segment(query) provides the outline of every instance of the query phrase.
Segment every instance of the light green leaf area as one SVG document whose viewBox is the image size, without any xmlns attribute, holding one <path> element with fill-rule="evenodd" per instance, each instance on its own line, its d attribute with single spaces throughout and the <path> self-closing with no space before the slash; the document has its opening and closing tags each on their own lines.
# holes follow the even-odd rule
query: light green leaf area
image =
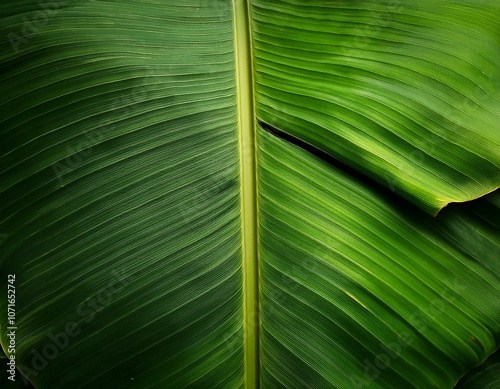
<svg viewBox="0 0 500 389">
<path fill-rule="evenodd" d="M 436 219 L 403 201 L 386 189 L 379 188 L 304 150 L 259 129 L 258 148 L 258 181 L 260 204 L 260 262 L 262 322 L 261 337 L 261 385 L 265 388 L 283 387 L 344 388 L 451 388 L 465 372 L 477 365 L 498 348 L 500 337 L 499 312 L 500 277 L 497 271 L 500 246 L 498 218 L 498 194 L 478 200 L 479 207 L 462 210 L 463 204 L 450 206 Z M 476 242 L 471 248 L 464 243 L 457 243 L 464 231 L 474 231 Z M 480 244 L 485 248 L 481 257 L 476 256 Z M 486 212 L 486 218 L 478 217 L 479 208 Z"/>
<path fill-rule="evenodd" d="M 500 387 L 500 352 L 497 351 L 478 367 L 472 370 L 463 377 L 456 386 L 455 389 L 495 389 Z"/>
<path fill-rule="evenodd" d="M 241 387 L 244 379 L 240 193 L 233 18 L 231 4 L 202 1 L 55 1 L 46 22 L 40 21 L 36 32 L 22 36 L 23 18 L 31 18 L 41 7 L 38 2 L 17 0 L 2 4 L 2 32 L 0 46 L 0 175 L 0 232 L 3 238 L 0 256 L 0 290 L 7 291 L 7 274 L 15 274 L 17 342 L 16 356 L 19 369 L 39 388 L 90 388 Z M 7 347 L 7 302 L 3 294 L 0 300 L 0 327 L 2 347 Z M 10 33 L 25 37 L 13 48 Z"/>
<path fill-rule="evenodd" d="M 348 164 L 413 202 L 432 215 L 451 202 L 461 202 L 477 198 L 500 187 L 500 68 L 497 61 L 500 56 L 500 3 L 496 0 L 437 1 L 321 0 L 308 1 L 288 0 L 251 0 L 257 118 L 314 145 Z"/>
</svg>

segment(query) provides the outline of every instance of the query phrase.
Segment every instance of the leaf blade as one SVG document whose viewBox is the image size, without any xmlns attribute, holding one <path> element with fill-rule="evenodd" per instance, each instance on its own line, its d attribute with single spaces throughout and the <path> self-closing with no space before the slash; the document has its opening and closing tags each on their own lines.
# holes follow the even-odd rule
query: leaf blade
<svg viewBox="0 0 500 389">
<path fill-rule="evenodd" d="M 495 64 L 500 48 L 496 32 L 500 27 L 497 2 L 428 2 L 416 4 L 409 1 L 388 2 L 364 1 L 355 3 L 318 1 L 312 2 L 281 1 L 272 3 L 254 0 L 252 6 L 257 115 L 260 120 L 310 143 L 349 164 L 433 214 L 450 202 L 461 202 L 477 198 L 498 188 L 500 184 L 500 133 L 499 128 L 500 74 Z"/>
<path fill-rule="evenodd" d="M 262 386 L 284 385 L 289 387 L 307 385 L 344 388 L 357 387 L 391 388 L 408 387 L 451 387 L 462 374 L 476 365 L 497 348 L 500 335 L 497 319 L 500 309 L 496 296 L 500 287 L 499 275 L 452 244 L 443 230 L 456 221 L 448 221 L 447 213 L 462 212 L 454 206 L 436 220 L 384 191 L 377 190 L 316 157 L 259 129 L 259 184 L 261 200 L 260 244 L 261 258 L 262 348 Z M 497 235 L 485 255 L 491 256 L 485 263 L 498 260 L 500 242 Z"/>
<path fill-rule="evenodd" d="M 1 40 L 2 122 L 1 182 L 0 191 L 2 214 L 0 230 L 9 236 L 3 243 L 0 260 L 1 274 L 17 274 L 18 366 L 39 388 L 66 388 L 78 382 L 79 387 L 111 386 L 142 387 L 229 385 L 240 388 L 244 378 L 240 190 L 234 58 L 233 14 L 231 4 L 197 3 L 182 0 L 167 4 L 144 2 L 57 2 L 58 7 L 41 27 L 13 51 L 5 35 Z M 9 30 L 21 32 L 23 16 L 30 18 L 41 12 L 39 4 L 27 1 L 8 4 L 3 22 Z M 5 348 L 6 300 L 0 301 L 1 344 Z"/>
</svg>

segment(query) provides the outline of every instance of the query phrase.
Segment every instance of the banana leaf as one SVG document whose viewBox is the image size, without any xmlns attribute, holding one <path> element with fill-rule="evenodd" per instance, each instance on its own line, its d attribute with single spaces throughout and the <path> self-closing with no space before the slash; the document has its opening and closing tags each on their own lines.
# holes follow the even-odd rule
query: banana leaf
<svg viewBox="0 0 500 389">
<path fill-rule="evenodd" d="M 31 384 L 37 389 L 100 388 L 450 388 L 498 349 L 500 338 L 500 193 L 494 190 L 500 185 L 500 6 L 496 0 L 441 1 L 217 0 L 2 0 L 0 11 L 0 357 L 4 367 L 1 387 L 16 388 Z M 17 371 L 9 372 L 7 362 L 14 359 Z"/>
<path fill-rule="evenodd" d="M 500 382 L 500 354 L 496 352 L 482 364 L 468 373 L 461 379 L 455 389 L 493 389 L 499 386 Z"/>
</svg>

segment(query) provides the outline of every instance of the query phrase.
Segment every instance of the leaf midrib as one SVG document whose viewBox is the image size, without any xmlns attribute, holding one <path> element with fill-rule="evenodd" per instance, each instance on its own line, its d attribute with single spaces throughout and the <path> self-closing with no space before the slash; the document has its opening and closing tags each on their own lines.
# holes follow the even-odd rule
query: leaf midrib
<svg viewBox="0 0 500 389">
<path fill-rule="evenodd" d="M 254 95 L 253 90 L 251 45 L 249 15 L 249 5 L 247 0 L 233 0 L 235 56 L 235 68 L 237 91 L 238 128 L 240 167 L 240 196 L 242 239 L 243 298 L 243 319 L 245 388 L 258 388 L 259 363 L 258 274 L 257 221 L 257 205 L 255 127 Z"/>
</svg>

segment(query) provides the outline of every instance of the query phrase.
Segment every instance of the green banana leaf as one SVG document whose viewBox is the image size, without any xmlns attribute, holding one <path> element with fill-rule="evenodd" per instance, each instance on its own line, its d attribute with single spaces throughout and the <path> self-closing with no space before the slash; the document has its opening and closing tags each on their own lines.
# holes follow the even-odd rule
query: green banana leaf
<svg viewBox="0 0 500 389">
<path fill-rule="evenodd" d="M 194 7 L 190 0 L 170 3 L 81 1 L 77 2 L 53 2 L 53 14 L 47 11 L 47 22 L 13 49 L 8 39 L 2 40 L 2 89 L 1 232 L 8 235 L 1 247 L 1 337 L 4 350 L 7 345 L 7 274 L 15 274 L 17 339 L 16 356 L 17 366 L 37 388 L 100 387 L 238 387 L 243 384 L 242 277 L 239 172 L 232 8 Z M 30 1 L 3 3 L 3 24 L 21 35 L 24 17 L 40 11 L 40 5 Z"/>
<path fill-rule="evenodd" d="M 494 389 L 499 387 L 500 383 L 500 353 L 496 352 L 482 364 L 476 368 L 470 371 L 467 375 L 462 378 L 456 387 L 456 389 Z"/>
<path fill-rule="evenodd" d="M 259 182 L 261 226 L 262 379 L 263 387 L 298 387 L 379 388 L 451 388 L 471 365 L 477 365 L 496 349 L 499 341 L 498 318 L 500 310 L 498 273 L 488 266 L 497 261 L 500 244 L 500 219 L 492 216 L 500 210 L 492 203 L 499 200 L 499 193 L 477 201 L 486 209 L 483 221 L 468 221 L 478 215 L 473 207 L 445 209 L 437 221 L 394 196 L 348 174 L 339 167 L 331 164 L 266 132 L 261 132 L 259 142 Z M 454 243 L 462 229 L 486 229 L 491 236 L 482 235 L 483 255 L 474 259 L 475 250 Z M 455 220 L 458 215 L 465 219 L 459 223 Z"/>
<path fill-rule="evenodd" d="M 395 1 L 261 0 L 1 0 L 0 13 L 0 337 L 2 364 L 14 359 L 18 373 L 3 372 L 1 387 L 23 387 L 29 380 L 37 389 L 98 388 L 450 388 L 498 349 L 500 341 L 500 192 L 494 190 L 500 185 L 500 4 L 495 0 L 424 2 Z"/>
<path fill-rule="evenodd" d="M 252 10 L 257 112 L 259 119 L 296 136 L 344 161 L 433 214 L 449 203 L 471 200 L 500 187 L 500 70 L 498 59 L 500 55 L 499 20 L 500 2 L 471 0 L 449 1 L 418 0 L 328 1 L 323 0 L 301 1 L 276 1 L 254 0 Z"/>
</svg>

